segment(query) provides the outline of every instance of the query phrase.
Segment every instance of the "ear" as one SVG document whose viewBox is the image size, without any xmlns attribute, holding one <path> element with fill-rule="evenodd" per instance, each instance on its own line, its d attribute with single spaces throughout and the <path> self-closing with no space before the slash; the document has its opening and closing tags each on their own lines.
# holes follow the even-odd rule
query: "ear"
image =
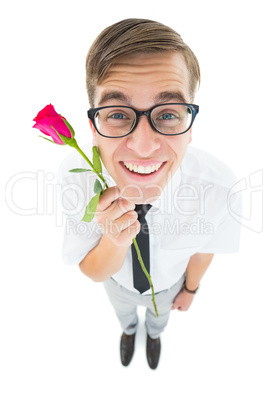
<svg viewBox="0 0 268 402">
<path fill-rule="evenodd" d="M 192 127 L 189 132 L 189 145 L 192 141 Z"/>
<path fill-rule="evenodd" d="M 95 127 L 94 127 L 92 122 L 89 118 L 89 122 L 92 134 L 93 140 L 93 146 L 97 146 L 98 145 L 97 142 L 97 135 Z"/>
</svg>

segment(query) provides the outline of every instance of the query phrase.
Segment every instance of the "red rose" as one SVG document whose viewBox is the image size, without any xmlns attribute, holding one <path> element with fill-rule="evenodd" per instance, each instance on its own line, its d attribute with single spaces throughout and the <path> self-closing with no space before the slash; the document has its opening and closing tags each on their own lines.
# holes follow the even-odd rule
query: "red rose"
<svg viewBox="0 0 268 402">
<path fill-rule="evenodd" d="M 51 137 L 54 142 L 60 145 L 65 145 L 65 142 L 63 137 L 61 136 L 69 138 L 73 138 L 74 132 L 70 125 L 63 116 L 59 115 L 55 110 L 53 105 L 49 104 L 39 112 L 33 120 L 37 123 L 32 127 L 38 129 L 46 135 Z"/>
</svg>

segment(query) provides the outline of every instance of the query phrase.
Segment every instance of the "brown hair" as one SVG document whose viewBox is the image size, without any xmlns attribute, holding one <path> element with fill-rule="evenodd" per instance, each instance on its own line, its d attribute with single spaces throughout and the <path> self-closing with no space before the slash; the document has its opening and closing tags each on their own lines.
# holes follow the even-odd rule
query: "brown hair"
<svg viewBox="0 0 268 402">
<path fill-rule="evenodd" d="M 183 55 L 189 72 L 190 82 L 189 92 L 192 100 L 193 100 L 197 88 L 197 84 L 200 83 L 200 70 L 198 60 L 192 51 L 183 41 L 180 35 L 172 29 L 158 22 L 145 19 L 125 19 L 106 28 L 96 39 L 89 50 L 86 60 L 86 83 L 88 96 L 91 106 L 94 106 L 95 87 L 100 84 L 106 76 L 108 71 L 117 58 L 134 53 L 156 53 L 172 51 L 177 51 Z"/>
</svg>

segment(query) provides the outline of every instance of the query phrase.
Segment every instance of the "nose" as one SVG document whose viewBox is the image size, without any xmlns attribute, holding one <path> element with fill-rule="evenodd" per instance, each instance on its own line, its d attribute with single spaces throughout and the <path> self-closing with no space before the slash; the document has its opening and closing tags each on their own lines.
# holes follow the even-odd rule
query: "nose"
<svg viewBox="0 0 268 402">
<path fill-rule="evenodd" d="M 138 123 L 133 132 L 126 137 L 127 141 L 127 147 L 131 150 L 135 151 L 139 156 L 146 157 L 150 156 L 155 151 L 159 149 L 161 145 L 161 137 L 160 139 L 161 134 L 158 133 L 151 127 L 148 116 L 144 115 L 140 117 Z"/>
</svg>

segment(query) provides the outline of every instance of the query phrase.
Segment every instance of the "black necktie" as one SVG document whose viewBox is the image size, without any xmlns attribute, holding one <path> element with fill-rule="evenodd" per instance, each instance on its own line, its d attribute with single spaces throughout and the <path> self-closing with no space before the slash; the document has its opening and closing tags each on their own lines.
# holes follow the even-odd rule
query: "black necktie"
<svg viewBox="0 0 268 402">
<path fill-rule="evenodd" d="M 153 205 L 147 204 L 142 204 L 140 205 L 136 205 L 135 210 L 138 214 L 138 219 L 141 225 L 140 231 L 136 237 L 136 241 L 137 241 L 146 270 L 150 273 L 150 261 L 149 238 L 149 229 L 145 217 L 146 214 Z M 144 273 L 138 260 L 137 253 L 134 245 L 132 242 L 131 248 L 132 252 L 133 272 L 133 281 L 134 287 L 141 293 L 143 293 L 150 288 L 148 280 Z"/>
</svg>

